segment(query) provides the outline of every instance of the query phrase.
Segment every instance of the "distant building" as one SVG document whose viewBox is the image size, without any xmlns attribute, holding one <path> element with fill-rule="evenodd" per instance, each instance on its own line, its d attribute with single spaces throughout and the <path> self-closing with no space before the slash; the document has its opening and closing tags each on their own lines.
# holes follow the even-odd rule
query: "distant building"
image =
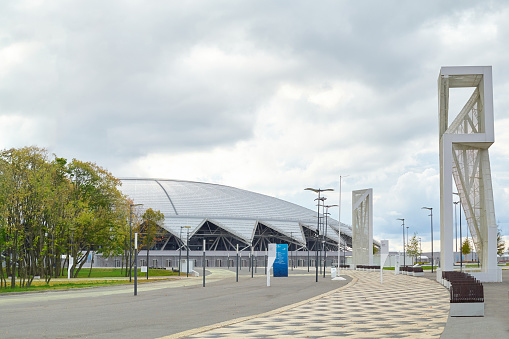
<svg viewBox="0 0 509 339">
<path fill-rule="evenodd" d="M 159 179 L 122 179 L 121 191 L 132 199 L 134 204 L 144 204 L 139 208 L 160 210 L 166 216 L 163 225 L 164 233 L 150 250 L 149 267 L 178 267 L 179 253 L 185 255 L 187 242 L 189 244 L 190 256 L 195 260 L 196 266 L 201 266 L 203 239 L 206 240 L 208 266 L 232 266 L 237 247 L 242 254 L 242 264 L 246 266 L 248 254 L 252 249 L 256 258 L 263 257 L 270 243 L 288 244 L 290 260 L 299 266 L 307 266 L 308 250 L 313 252 L 310 257 L 312 267 L 314 263 L 313 255 L 316 248 L 321 248 L 323 238 L 326 249 L 330 252 L 327 265 L 337 262 L 338 234 L 338 221 L 327 217 L 325 228 L 323 215 L 320 213 L 320 231 L 317 235 L 317 212 L 280 199 L 249 191 L 222 185 L 199 182 Z M 351 226 L 341 223 L 341 250 L 349 250 L 352 244 L 352 231 Z M 98 258 L 97 266 L 120 266 L 119 260 Z M 140 265 L 146 265 L 145 250 L 139 254 Z M 115 264 L 110 261 L 115 260 Z"/>
</svg>

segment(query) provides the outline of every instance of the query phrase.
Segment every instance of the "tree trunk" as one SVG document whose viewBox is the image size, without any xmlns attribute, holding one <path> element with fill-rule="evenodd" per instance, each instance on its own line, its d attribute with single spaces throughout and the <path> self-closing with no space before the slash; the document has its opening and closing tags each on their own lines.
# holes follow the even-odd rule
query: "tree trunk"
<svg viewBox="0 0 509 339">
<path fill-rule="evenodd" d="M 91 263 L 89 272 L 88 276 L 90 279 L 93 264 L 94 262 L 94 252 L 92 252 Z"/>
<path fill-rule="evenodd" d="M 11 265 L 12 263 L 11 274 L 11 288 L 14 289 L 15 287 L 16 271 L 17 251 L 16 252 L 17 244 L 17 231 L 15 231 L 15 236 L 14 247 L 12 253 L 12 260 Z"/>
<path fill-rule="evenodd" d="M 5 284 L 5 287 L 7 287 L 7 285 L 5 279 L 3 267 L 3 263 L 0 255 L 0 288 L 3 288 Z M 0 254 L 1 252 L 1 247 L 0 249 Z"/>
<path fill-rule="evenodd" d="M 86 257 L 87 259 L 90 252 L 90 249 L 88 249 L 85 255 L 80 257 L 78 260 L 76 260 L 73 266 L 73 277 L 75 277 L 76 278 L 79 272 L 83 266 L 86 261 Z M 78 264 L 79 261 L 79 266 L 76 270 L 76 272 L 74 272 L 74 267 L 75 269 Z"/>
</svg>

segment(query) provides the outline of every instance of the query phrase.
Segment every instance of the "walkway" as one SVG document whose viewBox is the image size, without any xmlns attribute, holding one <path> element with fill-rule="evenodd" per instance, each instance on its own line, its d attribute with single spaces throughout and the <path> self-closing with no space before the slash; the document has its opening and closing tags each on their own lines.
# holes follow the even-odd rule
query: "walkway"
<svg viewBox="0 0 509 339">
<path fill-rule="evenodd" d="M 166 338 L 238 338 L 242 337 L 257 338 L 333 338 L 341 337 L 358 338 L 398 338 L 403 337 L 424 338 L 439 338 L 447 321 L 449 309 L 449 295 L 447 290 L 437 283 L 428 279 L 400 275 L 396 276 L 391 272 L 384 272 L 384 285 L 380 284 L 380 272 L 342 271 L 354 278 L 348 285 L 314 298 L 259 315 L 237 319 L 176 334 Z"/>
</svg>

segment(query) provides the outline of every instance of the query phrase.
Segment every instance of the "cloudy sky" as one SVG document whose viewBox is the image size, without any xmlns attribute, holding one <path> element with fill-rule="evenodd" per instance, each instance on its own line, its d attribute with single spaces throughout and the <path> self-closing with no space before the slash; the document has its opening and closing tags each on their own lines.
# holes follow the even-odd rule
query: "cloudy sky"
<svg viewBox="0 0 509 339">
<path fill-rule="evenodd" d="M 32 1 L 5 1 L 0 4 L 0 149 L 33 145 L 44 147 L 59 156 L 95 162 L 119 177 L 154 177 L 219 183 L 274 196 L 314 209 L 314 193 L 302 190 L 307 187 L 333 188 L 337 191 L 328 195 L 328 204 L 338 204 L 339 176 L 344 175 L 341 221 L 351 223 L 351 190 L 374 188 L 374 232 L 377 239 L 389 239 L 391 251 L 401 249 L 402 227 L 397 218 L 405 218 L 410 231 L 422 236 L 423 250 L 430 250 L 430 218 L 422 206 L 434 207 L 435 251 L 439 246 L 439 202 L 437 77 L 441 66 L 468 65 L 493 65 L 496 142 L 490 149 L 497 220 L 504 234 L 509 236 L 509 95 L 509 4 L 504 1 L 428 1 L 424 4 L 410 1 L 85 1 Z M 455 90 L 450 109 L 458 111 L 470 93 Z M 338 211 L 330 211 L 337 219 Z"/>
</svg>

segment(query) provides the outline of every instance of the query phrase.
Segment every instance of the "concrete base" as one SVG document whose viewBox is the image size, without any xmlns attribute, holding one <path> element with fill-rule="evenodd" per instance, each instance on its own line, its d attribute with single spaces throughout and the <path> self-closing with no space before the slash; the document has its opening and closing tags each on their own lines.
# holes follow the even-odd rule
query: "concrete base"
<svg viewBox="0 0 509 339">
<path fill-rule="evenodd" d="M 484 317 L 484 302 L 480 303 L 450 303 L 450 317 Z"/>
<path fill-rule="evenodd" d="M 424 273 L 422 272 L 413 272 L 413 276 L 420 277 L 420 276 L 424 276 Z"/>
<path fill-rule="evenodd" d="M 481 282 L 502 282 L 502 268 L 496 268 L 487 270 L 486 272 L 467 272 L 470 274 L 474 277 Z"/>
</svg>

